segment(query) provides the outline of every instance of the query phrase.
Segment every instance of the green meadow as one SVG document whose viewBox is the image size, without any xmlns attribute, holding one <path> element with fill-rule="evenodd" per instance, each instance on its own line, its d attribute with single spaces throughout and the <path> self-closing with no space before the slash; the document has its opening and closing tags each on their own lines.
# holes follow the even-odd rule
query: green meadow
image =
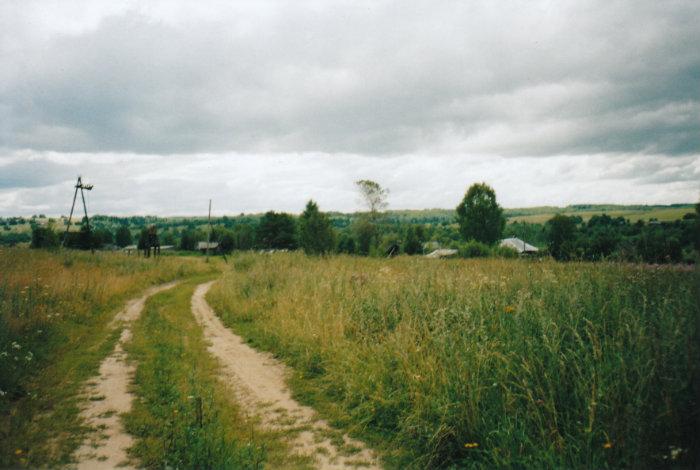
<svg viewBox="0 0 700 470">
<path fill-rule="evenodd" d="M 430 260 L 408 257 L 385 260 L 339 256 L 320 258 L 284 253 L 265 256 L 245 255 L 234 258 L 233 267 L 209 293 L 209 301 L 227 325 L 260 348 L 273 352 L 294 367 L 293 387 L 299 399 L 316 407 L 332 422 L 369 441 L 380 450 L 388 467 L 527 468 L 650 468 L 671 463 L 682 464 L 698 446 L 696 433 L 698 354 L 696 323 L 699 315 L 697 274 L 689 270 L 606 263 L 563 263 L 522 260 Z"/>
</svg>

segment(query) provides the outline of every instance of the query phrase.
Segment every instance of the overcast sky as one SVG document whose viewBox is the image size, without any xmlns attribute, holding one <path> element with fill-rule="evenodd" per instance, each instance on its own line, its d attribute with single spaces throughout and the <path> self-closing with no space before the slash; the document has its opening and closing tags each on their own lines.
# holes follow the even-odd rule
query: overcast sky
<svg viewBox="0 0 700 470">
<path fill-rule="evenodd" d="M 288 2 L 62 1 L 4 0 L 0 5 L 0 215 L 67 214 L 77 174 L 96 185 L 90 196 L 90 211 L 105 214 L 202 214 L 212 197 L 216 214 L 278 210 L 299 212 L 310 197 L 323 209 L 350 211 L 360 208 L 353 181 L 371 178 L 390 190 L 390 208 L 455 207 L 470 183 L 484 181 L 495 187 L 500 203 L 507 207 L 580 203 L 659 203 L 696 202 L 700 194 L 700 1 L 504 1 Z"/>
</svg>

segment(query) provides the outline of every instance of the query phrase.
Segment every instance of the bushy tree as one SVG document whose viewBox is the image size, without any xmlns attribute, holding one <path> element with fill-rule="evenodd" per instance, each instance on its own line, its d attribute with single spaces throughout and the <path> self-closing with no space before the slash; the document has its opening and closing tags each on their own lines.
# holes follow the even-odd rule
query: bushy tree
<svg viewBox="0 0 700 470">
<path fill-rule="evenodd" d="M 366 217 L 360 217 L 354 222 L 353 227 L 354 237 L 356 241 L 355 246 L 355 253 L 362 255 L 369 255 L 373 244 L 376 242 L 377 230 L 376 226 Z"/>
<path fill-rule="evenodd" d="M 120 247 L 124 247 L 133 244 L 132 236 L 128 226 L 124 225 L 120 225 L 117 229 L 115 235 L 116 245 Z"/>
<path fill-rule="evenodd" d="M 240 224 L 234 226 L 232 230 L 232 234 L 234 238 L 234 245 L 235 249 L 240 250 L 249 250 L 253 248 L 255 243 L 255 231 L 253 227 L 247 224 Z"/>
<path fill-rule="evenodd" d="M 103 228 L 96 228 L 93 235 L 95 242 L 98 246 L 107 245 L 111 245 L 114 241 L 114 237 L 111 231 L 106 228 L 102 227 Z"/>
<path fill-rule="evenodd" d="M 546 223 L 546 235 L 548 248 L 551 255 L 558 260 L 567 260 L 573 258 L 575 251 L 576 235 L 577 227 L 575 218 L 561 214 L 557 214 Z"/>
<path fill-rule="evenodd" d="M 314 201 L 310 200 L 307 204 L 305 209 L 299 219 L 299 244 L 307 254 L 324 254 L 333 250 L 335 237 L 329 218 L 324 214 L 320 212 L 318 206 Z"/>
<path fill-rule="evenodd" d="M 290 215 L 285 213 L 276 213 L 273 211 L 268 211 L 261 219 L 256 231 L 256 238 L 258 246 L 265 249 L 293 249 L 297 248 L 296 225 L 294 218 Z"/>
<path fill-rule="evenodd" d="M 356 253 L 356 247 L 355 238 L 350 234 L 345 231 L 342 231 L 338 239 L 337 251 L 341 253 L 354 254 Z"/>
<path fill-rule="evenodd" d="M 31 243 L 31 248 L 54 248 L 58 246 L 59 242 L 58 236 L 52 227 L 33 226 L 32 230 Z"/>
<path fill-rule="evenodd" d="M 457 207 L 457 218 L 462 236 L 466 240 L 475 240 L 490 245 L 496 243 L 500 238 L 505 226 L 505 219 L 502 208 L 497 204 L 495 192 L 491 187 L 484 183 L 478 183 L 470 186 L 462 201 Z"/>
<path fill-rule="evenodd" d="M 458 246 L 458 253 L 460 257 L 465 258 L 471 258 L 486 257 L 490 256 L 492 251 L 489 246 L 479 241 L 471 240 L 469 242 L 463 243 Z"/>
<path fill-rule="evenodd" d="M 405 253 L 409 255 L 413 255 L 422 253 L 422 247 L 423 239 L 422 235 L 423 231 L 421 226 L 415 227 L 411 225 L 407 228 L 403 243 L 403 248 Z"/>
<path fill-rule="evenodd" d="M 186 229 L 181 232 L 179 249 L 187 251 L 191 251 L 195 250 L 196 244 L 196 235 L 194 231 L 190 229 Z M 142 248 L 139 246 L 140 250 Z"/>
<path fill-rule="evenodd" d="M 224 253 L 230 253 L 235 247 L 235 240 L 234 236 L 232 232 L 228 230 L 224 230 L 219 233 L 217 238 L 219 243 L 218 248 Z"/>
</svg>

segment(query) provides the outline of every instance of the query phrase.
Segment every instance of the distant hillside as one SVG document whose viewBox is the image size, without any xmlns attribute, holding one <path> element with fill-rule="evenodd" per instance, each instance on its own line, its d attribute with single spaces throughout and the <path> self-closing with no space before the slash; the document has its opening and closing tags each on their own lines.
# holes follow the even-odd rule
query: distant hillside
<svg viewBox="0 0 700 470">
<path fill-rule="evenodd" d="M 505 208 L 504 212 L 509 222 L 519 222 L 544 223 L 556 214 L 577 215 L 586 221 L 595 215 L 606 214 L 612 217 L 621 216 L 635 222 L 639 220 L 653 220 L 666 221 L 680 219 L 686 214 L 694 211 L 694 204 L 653 205 L 578 204 L 563 207 L 551 206 L 546 206 L 523 208 Z M 427 224 L 454 223 L 456 214 L 454 209 L 427 209 L 423 210 L 391 210 L 386 212 L 384 219 L 395 223 L 414 223 Z M 333 219 L 351 219 L 358 214 L 329 213 Z"/>
</svg>

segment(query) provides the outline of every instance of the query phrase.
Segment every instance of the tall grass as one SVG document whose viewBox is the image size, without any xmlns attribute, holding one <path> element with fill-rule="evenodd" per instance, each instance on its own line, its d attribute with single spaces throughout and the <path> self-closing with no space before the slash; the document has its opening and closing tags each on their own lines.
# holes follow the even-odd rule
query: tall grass
<svg viewBox="0 0 700 470">
<path fill-rule="evenodd" d="M 691 384 L 698 373 L 698 340 L 695 328 L 699 309 L 694 272 L 611 264 L 560 264 L 548 261 L 496 260 L 429 260 L 403 257 L 389 260 L 344 257 L 308 258 L 296 253 L 263 256 L 247 255 L 233 259 L 233 268 L 210 292 L 209 301 L 226 323 L 257 345 L 283 356 L 298 372 L 292 385 L 300 397 L 321 409 L 332 421 L 350 428 L 384 450 L 385 462 L 396 467 L 557 467 L 561 468 L 652 467 L 671 463 L 690 465 L 698 443 L 695 430 L 699 407 Z"/>
<path fill-rule="evenodd" d="M 101 359 L 108 354 L 115 339 L 107 326 L 114 313 L 123 306 L 124 301 L 150 285 L 213 270 L 213 266 L 198 260 L 167 257 L 157 260 L 105 253 L 59 252 L 0 248 L 0 466 L 52 464 L 65 462 L 73 448 L 79 443 L 81 427 L 76 397 L 81 382 L 95 373 Z"/>
</svg>

